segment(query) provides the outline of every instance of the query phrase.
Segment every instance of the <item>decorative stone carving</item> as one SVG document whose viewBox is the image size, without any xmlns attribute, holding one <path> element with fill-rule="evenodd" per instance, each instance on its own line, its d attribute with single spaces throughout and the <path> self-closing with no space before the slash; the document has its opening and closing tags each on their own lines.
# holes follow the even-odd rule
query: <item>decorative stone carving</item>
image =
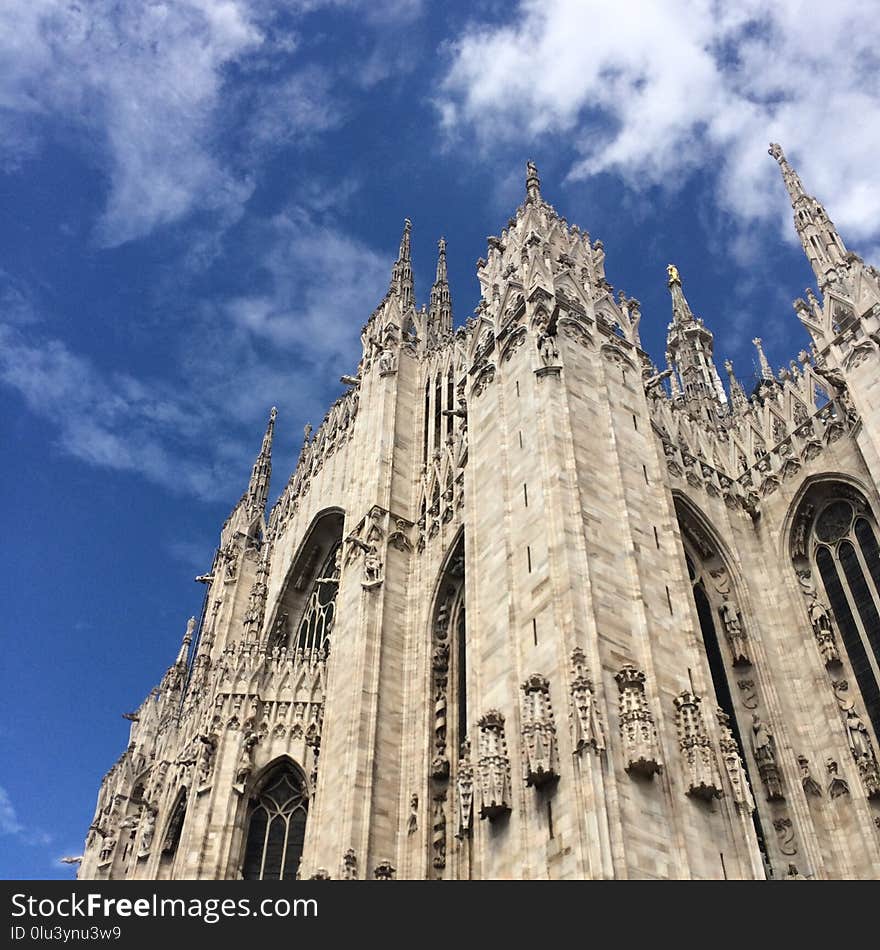
<svg viewBox="0 0 880 950">
<path fill-rule="evenodd" d="M 537 343 L 539 355 L 544 366 L 556 366 L 559 362 L 559 352 L 555 335 L 546 332 L 542 332 L 538 338 Z"/>
<path fill-rule="evenodd" d="M 324 868 L 319 868 L 308 878 L 311 880 L 332 880 L 328 870 Z"/>
<path fill-rule="evenodd" d="M 791 856 L 797 854 L 797 846 L 794 840 L 794 831 L 791 819 L 786 817 L 774 819 L 773 825 L 776 832 L 780 851 L 787 856 Z"/>
<path fill-rule="evenodd" d="M 777 759 L 775 739 L 772 733 L 757 713 L 753 713 L 752 732 L 752 750 L 756 760 L 760 777 L 765 787 L 768 801 L 783 801 L 784 797 L 781 776 Z"/>
<path fill-rule="evenodd" d="M 374 876 L 375 880 L 391 880 L 395 879 L 396 869 L 388 859 L 384 860 L 374 868 Z"/>
<path fill-rule="evenodd" d="M 117 838 L 113 832 L 109 832 L 104 835 L 102 840 L 99 858 L 101 864 L 108 864 L 112 861 L 113 854 L 117 844 Z"/>
<path fill-rule="evenodd" d="M 732 797 L 738 808 L 750 813 L 754 811 L 755 804 L 747 774 L 742 759 L 741 753 L 731 728 L 729 716 L 722 709 L 717 709 L 716 713 L 720 731 L 719 747 L 731 787 Z"/>
<path fill-rule="evenodd" d="M 814 598 L 808 608 L 811 623 L 816 641 L 826 667 L 835 667 L 840 666 L 841 662 L 828 609 L 818 599 Z"/>
<path fill-rule="evenodd" d="M 720 608 L 720 614 L 724 630 L 733 658 L 733 666 L 747 666 L 752 665 L 747 650 L 747 638 L 743 629 L 737 605 L 733 602 L 725 599 Z"/>
<path fill-rule="evenodd" d="M 343 880 L 357 880 L 357 860 L 356 853 L 353 849 L 349 848 L 345 853 L 343 857 Z"/>
<path fill-rule="evenodd" d="M 235 776 L 235 784 L 240 785 L 244 785 L 247 781 L 253 769 L 253 761 L 254 749 L 258 741 L 258 736 L 254 733 L 248 733 L 243 740 L 242 744 Z"/>
<path fill-rule="evenodd" d="M 809 764 L 809 760 L 803 755 L 798 755 L 797 759 L 800 770 L 802 786 L 806 794 L 815 797 L 820 797 L 822 793 L 821 787 L 817 781 L 812 777 Z"/>
<path fill-rule="evenodd" d="M 597 752 L 605 751 L 604 732 L 584 652 L 577 647 L 572 654 L 571 702 L 575 729 L 575 750 L 577 754 L 586 749 L 592 749 Z"/>
<path fill-rule="evenodd" d="M 880 771 L 874 750 L 871 743 L 867 727 L 851 703 L 845 711 L 845 723 L 848 741 L 853 758 L 857 765 L 862 782 L 869 799 L 880 798 Z"/>
<path fill-rule="evenodd" d="M 445 811 L 447 794 L 445 789 L 435 795 L 433 801 L 432 826 L 432 865 L 435 870 L 442 870 L 446 865 L 446 816 Z"/>
<path fill-rule="evenodd" d="M 619 689 L 620 730 L 624 745 L 624 758 L 626 771 L 631 774 L 638 774 L 649 778 L 662 771 L 655 725 L 653 717 L 648 707 L 645 692 L 645 674 L 631 665 L 626 665 L 615 676 Z"/>
<path fill-rule="evenodd" d="M 418 830 L 418 815 L 419 797 L 417 794 L 413 793 L 410 798 L 410 812 L 407 824 L 407 835 L 410 836 Z"/>
<path fill-rule="evenodd" d="M 480 730 L 480 753 L 478 763 L 480 802 L 480 818 L 493 820 L 509 813 L 511 809 L 510 774 L 510 765 L 504 731 L 504 717 L 500 711 L 494 709 L 488 711 L 478 722 Z"/>
<path fill-rule="evenodd" d="M 756 694 L 754 681 L 750 679 L 737 681 L 737 686 L 742 692 L 742 702 L 744 707 L 749 710 L 753 710 L 757 708 L 758 704 L 758 699 Z"/>
<path fill-rule="evenodd" d="M 549 690 L 549 681 L 540 674 L 534 673 L 522 684 L 523 698 L 522 708 L 523 712 L 522 724 L 524 760 L 524 778 L 527 786 L 540 786 L 556 780 L 559 776 L 557 759 L 556 732 Z"/>
<path fill-rule="evenodd" d="M 208 784 L 212 777 L 218 740 L 214 734 L 208 735 L 199 735 L 202 746 L 201 759 L 199 767 L 199 784 L 204 785 Z"/>
<path fill-rule="evenodd" d="M 471 832 L 473 807 L 473 793 L 474 771 L 471 756 L 470 742 L 466 739 L 462 744 L 461 754 L 458 765 L 456 785 L 457 785 L 458 811 L 458 829 L 456 833 L 457 837 L 462 838 L 469 836 Z"/>
<path fill-rule="evenodd" d="M 673 700 L 677 713 L 676 720 L 680 746 L 686 770 L 687 794 L 707 801 L 721 796 L 722 792 L 720 779 L 714 754 L 700 709 L 701 699 L 690 692 L 686 690 Z"/>
<path fill-rule="evenodd" d="M 150 852 L 155 833 L 156 817 L 156 810 L 148 805 L 144 808 L 143 827 L 138 853 L 138 858 L 145 858 Z"/>
<path fill-rule="evenodd" d="M 826 769 L 830 778 L 830 781 L 828 789 L 830 798 L 835 799 L 844 795 L 849 795 L 850 792 L 848 784 L 839 774 L 839 768 L 838 764 L 834 759 L 828 758 L 826 761 Z"/>
</svg>

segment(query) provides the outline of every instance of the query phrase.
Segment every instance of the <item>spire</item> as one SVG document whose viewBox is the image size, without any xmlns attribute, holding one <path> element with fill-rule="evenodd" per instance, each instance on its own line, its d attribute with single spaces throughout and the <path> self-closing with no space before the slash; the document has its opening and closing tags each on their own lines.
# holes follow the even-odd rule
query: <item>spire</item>
<svg viewBox="0 0 880 950">
<path fill-rule="evenodd" d="M 727 399 L 712 357 L 713 347 L 713 335 L 692 312 L 684 295 L 680 273 L 675 265 L 669 264 L 667 268 L 667 284 L 671 297 L 673 318 L 668 328 L 667 341 L 667 350 L 673 364 L 679 371 L 686 400 L 700 406 L 700 414 L 705 408 L 710 418 L 714 418 L 718 405 L 726 405 Z"/>
<path fill-rule="evenodd" d="M 667 269 L 668 278 L 667 283 L 672 298 L 673 322 L 679 324 L 696 322 L 683 292 L 682 284 L 678 268 L 673 264 L 668 264 Z"/>
<path fill-rule="evenodd" d="M 527 161 L 527 168 L 526 186 L 527 196 L 527 202 L 537 203 L 541 200 L 540 187 L 540 179 L 538 176 L 538 171 L 536 165 L 533 161 Z"/>
<path fill-rule="evenodd" d="M 255 642 L 261 630 L 265 616 L 268 589 L 267 584 L 269 572 L 272 542 L 264 541 L 263 552 L 255 574 L 255 579 L 251 589 L 243 622 L 246 642 Z"/>
<path fill-rule="evenodd" d="M 404 228 L 400 243 L 398 257 L 392 270 L 390 292 L 398 295 L 403 310 L 414 304 L 414 285 L 411 258 L 411 244 L 410 240 L 411 222 L 408 217 L 404 223 Z"/>
<path fill-rule="evenodd" d="M 435 282 L 432 287 L 430 302 L 430 317 L 433 324 L 442 332 L 450 332 L 452 328 L 452 316 L 451 301 L 448 281 L 445 238 L 441 237 L 438 243 L 438 257 Z"/>
<path fill-rule="evenodd" d="M 254 464 L 246 496 L 246 507 L 250 515 L 264 512 L 268 494 L 271 475 L 271 455 L 275 421 L 277 414 L 277 409 L 272 407 L 260 452 Z"/>
<path fill-rule="evenodd" d="M 760 369 L 762 379 L 772 382 L 776 381 L 772 370 L 762 348 L 762 338 L 756 337 L 752 341 L 757 350 Z"/>
<path fill-rule="evenodd" d="M 193 634 L 196 624 L 196 617 L 190 617 L 187 623 L 186 631 L 177 657 L 176 664 L 186 666 L 190 647 L 192 642 Z"/>
<path fill-rule="evenodd" d="M 729 378 L 730 398 L 731 403 L 734 409 L 742 410 L 748 408 L 748 400 L 742 387 L 735 375 L 732 361 L 728 360 L 724 360 L 724 366 Z"/>
<path fill-rule="evenodd" d="M 835 270 L 836 266 L 846 260 L 847 252 L 842 240 L 824 208 L 815 198 L 807 194 L 797 173 L 790 165 L 780 145 L 772 142 L 768 152 L 779 164 L 785 186 L 788 192 L 794 213 L 794 225 L 820 287 L 826 283 L 829 273 Z"/>
</svg>

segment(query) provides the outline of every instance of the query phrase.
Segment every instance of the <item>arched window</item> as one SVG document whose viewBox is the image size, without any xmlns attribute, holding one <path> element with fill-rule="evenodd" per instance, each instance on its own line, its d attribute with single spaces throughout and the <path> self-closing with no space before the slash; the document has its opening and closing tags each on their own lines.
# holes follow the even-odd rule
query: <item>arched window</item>
<svg viewBox="0 0 880 950">
<path fill-rule="evenodd" d="M 832 611 L 854 675 L 876 734 L 880 736 L 880 596 L 880 554 L 877 525 L 872 513 L 859 493 L 845 485 L 823 484 L 815 487 L 801 503 L 795 521 L 792 546 L 793 559 L 803 581 L 818 588 L 813 578 L 817 575 Z"/>
<path fill-rule="evenodd" d="M 323 566 L 316 577 L 299 626 L 295 644 L 297 652 L 308 658 L 324 658 L 329 654 L 330 640 L 335 612 L 335 603 L 338 590 L 340 568 L 338 562 L 341 550 L 341 541 L 331 548 Z"/>
<path fill-rule="evenodd" d="M 295 880 L 303 850 L 308 807 L 308 798 L 304 781 L 298 772 L 288 763 L 277 767 L 268 773 L 250 804 L 243 870 L 243 878 L 247 880 Z"/>
</svg>

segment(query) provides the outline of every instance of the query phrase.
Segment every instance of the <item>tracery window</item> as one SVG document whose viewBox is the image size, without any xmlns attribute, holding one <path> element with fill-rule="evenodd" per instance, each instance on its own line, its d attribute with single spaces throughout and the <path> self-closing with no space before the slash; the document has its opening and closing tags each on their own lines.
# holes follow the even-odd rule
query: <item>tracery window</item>
<svg viewBox="0 0 880 950">
<path fill-rule="evenodd" d="M 811 527 L 803 532 L 806 541 L 804 553 L 815 566 L 837 623 L 848 658 L 876 733 L 880 735 L 880 590 L 880 550 L 877 527 L 871 513 L 860 497 L 848 490 L 845 497 L 826 494 L 813 508 L 814 514 Z"/>
<path fill-rule="evenodd" d="M 308 796 L 303 779 L 291 765 L 285 764 L 272 770 L 266 777 L 258 794 L 252 799 L 248 821 L 248 829 L 242 873 L 245 880 L 292 880 L 296 878 L 303 850 L 308 808 Z"/>
<path fill-rule="evenodd" d="M 341 553 L 341 541 L 332 547 L 322 568 L 315 579 L 297 632 L 296 643 L 297 652 L 308 658 L 324 658 L 329 654 L 330 640 L 335 614 L 336 597 L 338 592 L 340 568 L 338 561 Z"/>
</svg>

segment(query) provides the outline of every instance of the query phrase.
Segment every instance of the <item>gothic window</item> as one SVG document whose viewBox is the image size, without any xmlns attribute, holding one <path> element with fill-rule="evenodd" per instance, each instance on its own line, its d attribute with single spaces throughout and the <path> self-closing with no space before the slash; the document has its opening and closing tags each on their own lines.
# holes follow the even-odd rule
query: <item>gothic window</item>
<svg viewBox="0 0 880 950">
<path fill-rule="evenodd" d="M 179 844 L 186 813 L 187 799 L 186 789 L 181 789 L 176 799 L 166 831 L 162 849 L 163 856 L 175 855 Z"/>
<path fill-rule="evenodd" d="M 296 650 L 305 656 L 314 657 L 326 657 L 329 653 L 330 641 L 335 611 L 335 604 L 339 583 L 339 568 L 337 564 L 337 558 L 341 549 L 341 541 L 332 547 L 322 567 L 314 581 L 298 631 L 296 641 Z"/>
<path fill-rule="evenodd" d="M 303 779 L 291 765 L 286 764 L 273 769 L 266 777 L 259 792 L 251 801 L 242 874 L 245 880 L 295 880 L 303 850 L 308 807 L 308 798 Z"/>
<path fill-rule="evenodd" d="M 864 503 L 850 492 L 848 497 L 823 497 L 815 507 L 815 515 L 810 530 L 804 533 L 808 540 L 803 554 L 814 564 L 837 623 L 848 658 L 876 733 L 880 735 L 880 582 L 880 550 L 876 523 Z"/>
</svg>

